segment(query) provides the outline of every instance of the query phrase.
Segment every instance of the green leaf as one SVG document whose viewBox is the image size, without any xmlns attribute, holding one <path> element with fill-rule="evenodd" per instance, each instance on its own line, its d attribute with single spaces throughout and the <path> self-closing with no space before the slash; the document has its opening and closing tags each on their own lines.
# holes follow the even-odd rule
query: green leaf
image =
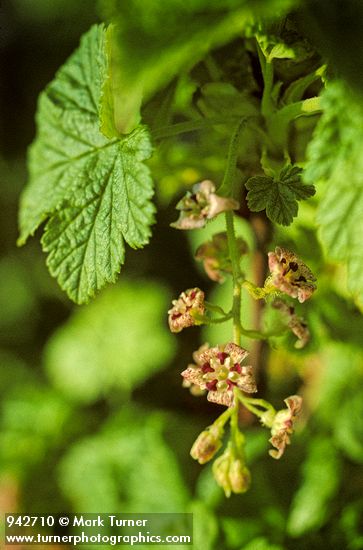
<svg viewBox="0 0 363 550">
<path fill-rule="evenodd" d="M 102 94 L 110 101 L 108 84 L 107 36 L 103 26 L 94 26 L 82 39 L 80 47 L 58 72 L 55 78 L 40 96 L 37 115 L 37 136 L 30 149 L 29 158 L 30 179 L 21 199 L 19 244 L 23 244 L 44 220 L 49 218 L 42 240 L 43 249 L 49 253 L 47 263 L 50 271 L 73 301 L 83 304 L 108 282 L 114 282 L 125 257 L 124 240 L 133 248 L 143 247 L 149 240 L 154 208 L 150 200 L 153 193 L 151 176 L 143 161 L 150 157 L 152 151 L 148 133 L 144 127 L 140 127 L 126 137 L 109 139 L 100 130 L 100 109 Z M 112 135 L 112 121 L 105 121 L 113 115 L 111 107 L 106 113 L 104 108 L 102 126 L 107 134 Z"/>
<path fill-rule="evenodd" d="M 363 547 L 363 536 L 361 527 L 363 523 L 363 499 L 358 497 L 358 499 L 354 499 L 351 503 L 345 505 L 340 518 L 339 524 L 349 542 L 349 547 L 353 550 L 361 550 Z"/>
<path fill-rule="evenodd" d="M 295 52 L 293 48 L 282 41 L 277 37 L 270 35 L 259 34 L 256 36 L 259 45 L 266 59 L 270 62 L 274 59 L 295 59 Z"/>
<path fill-rule="evenodd" d="M 298 205 L 297 201 L 309 198 L 315 194 L 314 186 L 303 184 L 301 177 L 302 169 L 295 166 L 288 166 L 281 170 L 279 177 L 275 178 L 268 176 L 255 176 L 250 178 L 246 183 L 246 187 L 249 191 L 247 195 L 248 206 L 251 211 L 256 212 L 266 209 L 266 214 L 271 221 L 284 225 L 290 225 L 298 213 Z"/>
<path fill-rule="evenodd" d="M 283 104 L 290 104 L 302 100 L 304 94 L 308 87 L 315 81 L 323 78 L 326 69 L 326 65 L 322 65 L 321 67 L 310 73 L 293 81 L 287 88 L 283 95 Z"/>
<path fill-rule="evenodd" d="M 191 502 L 186 512 L 193 514 L 193 523 L 194 527 L 193 538 L 193 545 L 196 550 L 213 550 L 217 547 L 215 546 L 218 535 L 218 521 L 216 516 L 202 500 L 196 500 Z"/>
<path fill-rule="evenodd" d="M 247 545 L 242 548 L 242 550 L 285 550 L 283 549 L 285 548 L 280 545 L 273 544 L 268 541 L 269 540 L 264 537 L 258 537 L 250 541 Z"/>
<path fill-rule="evenodd" d="M 198 106 L 204 115 L 211 117 L 214 116 L 224 116 L 229 117 L 234 116 L 242 118 L 252 116 L 257 116 L 258 110 L 255 99 L 247 94 L 239 92 L 232 84 L 224 82 L 212 82 L 202 86 L 200 91 L 202 95 L 198 102 Z"/>
<path fill-rule="evenodd" d="M 322 439 L 318 438 L 313 440 L 309 448 L 307 458 L 303 465 L 302 478 L 302 482 L 293 499 L 290 514 L 288 519 L 287 530 L 288 534 L 294 537 L 299 537 L 307 532 L 319 529 L 328 519 L 330 502 L 339 489 L 341 463 L 336 450 L 329 439 Z"/>
<path fill-rule="evenodd" d="M 338 445 L 352 461 L 362 464 L 363 462 L 363 428 L 361 420 L 363 417 L 363 393 L 361 389 L 357 394 L 355 387 L 350 396 L 346 396 L 346 400 L 340 409 L 340 413 L 337 417 L 335 427 L 335 440 Z M 358 378 L 358 383 L 361 382 Z"/>
<path fill-rule="evenodd" d="M 277 20 L 269 20 L 265 18 L 263 21 L 259 21 L 251 26 L 256 28 L 255 34 L 260 48 L 266 60 L 270 63 L 275 59 L 284 59 L 295 60 L 297 63 L 310 58 L 314 55 L 314 50 L 305 37 L 301 35 L 293 20 L 286 16 L 283 25 Z"/>
<path fill-rule="evenodd" d="M 348 274 L 348 287 L 358 305 L 363 309 L 363 251 L 362 247 L 363 237 L 363 110 L 361 105 L 346 87 L 340 81 L 328 84 L 323 100 L 324 113 L 316 128 L 314 137 L 308 149 L 308 161 L 305 174 L 306 180 L 319 182 L 320 205 L 317 218 L 320 228 L 319 235 L 324 248 L 330 258 L 347 264 Z"/>
<path fill-rule="evenodd" d="M 221 519 L 221 524 L 224 534 L 227 548 L 241 548 L 241 546 L 246 544 L 255 539 L 263 530 L 263 526 L 260 519 L 248 517 L 243 518 L 223 517 Z"/>
<path fill-rule="evenodd" d="M 110 138 L 118 137 L 118 133 L 115 124 L 114 101 L 113 88 L 112 84 L 111 71 L 108 67 L 108 72 L 106 77 L 102 86 L 101 103 L 99 108 L 100 128 L 101 132 L 107 137 Z M 105 48 L 104 53 L 106 59 L 110 61 L 112 54 L 112 38 L 114 30 L 113 25 L 109 25 L 106 32 Z"/>
<path fill-rule="evenodd" d="M 337 417 L 336 411 L 337 403 L 340 405 L 340 409 L 344 407 L 346 402 L 348 407 L 352 394 L 356 393 L 358 387 L 362 386 L 362 372 L 361 368 L 362 360 L 362 354 L 358 352 L 357 348 L 346 343 L 338 343 L 328 340 L 328 343 L 323 347 L 320 343 L 320 353 L 322 360 L 322 374 L 319 384 L 315 390 L 315 398 L 317 407 L 315 411 L 315 415 L 318 419 L 321 426 L 328 430 L 335 429 L 336 424 L 342 412 L 342 410 Z M 350 326 L 354 325 L 354 320 L 347 317 L 344 321 Z"/>
<path fill-rule="evenodd" d="M 168 297 L 164 287 L 153 282 L 139 281 L 134 283 L 126 282 L 119 286 L 112 287 L 104 291 L 97 301 L 84 308 L 77 310 L 67 323 L 57 331 L 49 341 L 45 351 L 46 368 L 55 386 L 72 399 L 85 403 L 91 403 L 116 391 L 127 393 L 161 369 L 171 358 L 174 351 L 175 341 L 169 332 L 165 331 L 162 320 L 168 308 Z"/>
<path fill-rule="evenodd" d="M 117 128 L 123 132 L 128 132 L 139 122 L 141 102 L 150 99 L 154 93 L 164 87 L 177 75 L 188 70 L 198 62 L 213 48 L 227 43 L 235 37 L 240 35 L 250 18 L 252 11 L 270 14 L 277 8 L 279 12 L 294 2 L 280 2 L 271 1 L 262 3 L 253 1 L 240 4 L 240 0 L 190 0 L 186 1 L 176 0 L 155 0 L 147 2 L 140 0 L 116 0 L 110 5 L 104 3 L 106 16 L 115 23 L 114 64 L 114 89 L 118 91 L 115 100 L 115 116 Z"/>
<path fill-rule="evenodd" d="M 7 392 L 2 401 L 2 428 L 0 436 L 1 453 L 0 464 L 2 471 L 7 470 L 11 471 L 21 478 L 29 467 L 41 462 L 49 455 L 50 450 L 58 446 L 63 440 L 68 426 L 72 421 L 72 413 L 70 405 L 52 389 L 44 387 L 30 380 Z"/>
<path fill-rule="evenodd" d="M 174 454 L 165 441 L 163 433 L 167 419 L 158 413 L 135 408 L 125 409 L 105 425 L 99 434 L 82 439 L 70 448 L 60 463 L 59 472 L 60 485 L 65 495 L 76 511 L 102 512 L 106 513 L 112 510 L 122 510 L 127 513 L 143 510 L 160 513 L 175 512 L 184 512 L 189 497 Z"/>
</svg>

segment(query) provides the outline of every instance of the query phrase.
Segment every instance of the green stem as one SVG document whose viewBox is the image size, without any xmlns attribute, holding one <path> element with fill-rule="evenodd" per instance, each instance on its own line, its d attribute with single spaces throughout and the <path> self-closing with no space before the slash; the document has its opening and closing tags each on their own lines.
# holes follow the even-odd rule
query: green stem
<svg viewBox="0 0 363 550">
<path fill-rule="evenodd" d="M 233 318 L 233 314 L 232 312 L 222 317 L 218 318 L 214 318 L 210 319 L 210 324 L 218 324 L 223 323 Z"/>
<path fill-rule="evenodd" d="M 241 335 L 242 329 L 240 316 L 241 314 L 241 286 L 240 282 L 241 278 L 240 265 L 240 259 L 235 234 L 233 212 L 226 212 L 226 218 L 227 236 L 230 256 L 232 265 L 233 285 L 233 300 L 232 307 L 233 329 L 233 341 L 239 346 L 241 342 Z"/>
<path fill-rule="evenodd" d="M 235 193 L 236 168 L 239 152 L 239 145 L 240 141 L 241 133 L 245 126 L 247 122 L 247 118 L 243 118 L 239 123 L 235 129 L 230 142 L 227 159 L 226 168 L 223 179 L 222 183 L 218 189 L 218 195 L 234 197 Z"/>
<path fill-rule="evenodd" d="M 245 408 L 246 408 L 255 415 L 259 417 L 260 419 L 261 415 L 262 417 L 263 411 L 261 411 L 255 407 L 253 405 L 246 402 L 244 402 L 241 400 Z"/>
<path fill-rule="evenodd" d="M 225 213 L 226 221 L 227 237 L 230 257 L 232 265 L 233 285 L 233 302 L 232 306 L 233 330 L 233 342 L 240 346 L 241 334 L 241 322 L 240 318 L 241 302 L 241 284 L 240 257 L 236 240 L 234 225 L 233 211 L 229 211 Z M 234 198 L 235 192 L 236 168 L 239 151 L 239 146 L 241 133 L 246 123 L 246 119 L 242 119 L 235 129 L 230 142 L 228 153 L 226 169 L 222 183 L 217 194 L 225 194 Z"/>
<path fill-rule="evenodd" d="M 238 423 L 238 419 L 239 403 L 235 396 L 235 404 L 231 409 L 232 409 L 231 420 L 230 424 L 231 428 L 232 441 L 234 441 L 237 439 L 239 431 Z M 234 392 L 234 394 L 236 397 L 236 392 Z"/>
<path fill-rule="evenodd" d="M 228 420 L 232 415 L 233 411 L 233 408 L 231 407 L 229 408 L 228 408 L 214 421 L 213 426 L 216 426 L 217 428 L 221 428 L 225 425 Z"/>
<path fill-rule="evenodd" d="M 245 439 L 243 434 L 239 428 L 239 411 L 240 407 L 239 394 L 243 392 L 236 386 L 234 389 L 234 405 L 232 409 L 233 410 L 230 423 L 231 432 L 231 436 L 229 444 L 232 451 L 235 456 L 239 458 L 244 460 L 244 447 Z"/>
<path fill-rule="evenodd" d="M 207 310 L 217 313 L 222 314 L 220 315 L 226 316 L 230 314 L 230 312 L 226 312 L 219 306 L 211 303 L 207 301 L 204 301 L 204 304 Z"/>
<path fill-rule="evenodd" d="M 212 117 L 210 118 L 204 118 L 182 122 L 171 125 L 158 128 L 152 131 L 152 136 L 154 140 L 158 140 L 174 136 L 185 133 L 205 129 L 217 125 L 224 125 L 233 122 L 235 122 L 237 117 Z"/>
<path fill-rule="evenodd" d="M 248 397 L 241 392 L 241 394 L 243 402 L 247 402 L 256 406 L 264 408 L 266 410 L 270 410 L 274 411 L 275 410 L 273 406 L 267 401 L 263 399 L 258 398 Z"/>
<path fill-rule="evenodd" d="M 266 411 L 270 411 L 274 413 L 275 411 L 274 407 L 266 401 L 262 399 L 251 398 L 247 397 L 240 391 L 237 394 L 239 401 L 251 412 L 260 418 L 264 415 Z M 260 406 L 263 410 L 259 409 Z"/>
<path fill-rule="evenodd" d="M 218 324 L 223 323 L 229 320 L 233 317 L 233 313 L 231 312 L 221 317 L 215 318 L 211 318 L 205 315 L 202 315 L 196 312 L 192 312 L 191 314 L 194 320 L 196 325 L 203 325 Z"/>
<path fill-rule="evenodd" d="M 248 337 L 252 339 L 261 340 L 267 340 L 272 337 L 275 336 L 281 336 L 288 330 L 286 326 L 281 329 L 273 330 L 266 332 L 261 332 L 261 331 L 245 329 L 244 327 L 241 327 L 241 334 Z"/>
<path fill-rule="evenodd" d="M 271 95 L 273 84 L 273 65 L 271 61 L 266 61 L 265 70 L 263 75 L 264 81 L 264 87 L 263 94 L 261 102 L 261 109 L 262 115 L 266 118 L 272 114 L 274 105 L 272 100 Z"/>
<path fill-rule="evenodd" d="M 252 339 L 258 340 L 262 340 L 266 339 L 266 336 L 262 333 L 260 331 L 254 330 L 246 329 L 243 327 L 241 327 L 241 333 L 245 336 Z"/>
</svg>

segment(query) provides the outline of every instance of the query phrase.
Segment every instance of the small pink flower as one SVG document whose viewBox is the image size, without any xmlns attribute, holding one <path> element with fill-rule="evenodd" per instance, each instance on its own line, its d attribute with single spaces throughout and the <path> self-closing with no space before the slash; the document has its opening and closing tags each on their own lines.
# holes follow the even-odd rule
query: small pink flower
<svg viewBox="0 0 363 550">
<path fill-rule="evenodd" d="M 316 279 L 310 269 L 293 253 L 280 247 L 276 247 L 275 252 L 270 252 L 268 255 L 269 268 L 271 273 L 271 277 L 270 281 L 273 286 L 292 297 L 297 299 L 302 303 L 309 298 L 316 289 L 315 283 Z"/>
<path fill-rule="evenodd" d="M 171 302 L 173 306 L 168 312 L 169 318 L 168 316 L 169 325 L 171 332 L 178 333 L 184 328 L 192 326 L 196 324 L 196 320 L 193 314 L 200 315 L 204 315 L 205 311 L 204 300 L 204 292 L 198 288 L 192 288 L 194 289 L 189 289 L 181 293 L 178 299 Z"/>
<path fill-rule="evenodd" d="M 184 379 L 204 390 L 208 390 L 207 400 L 229 407 L 233 405 L 234 399 L 233 390 L 235 386 L 247 393 L 253 393 L 257 391 L 252 366 L 241 366 L 242 362 L 248 354 L 246 350 L 233 343 L 228 344 L 206 349 L 199 354 L 197 365 L 189 366 L 182 374 Z"/>
<path fill-rule="evenodd" d="M 176 207 L 180 212 L 178 220 L 170 225 L 175 228 L 185 230 L 205 227 L 206 221 L 213 218 L 222 212 L 239 208 L 239 203 L 231 198 L 222 197 L 216 194 L 216 189 L 214 183 L 209 180 L 205 180 L 200 183 L 194 185 L 191 192 L 187 192 L 185 196 L 179 201 Z"/>
<path fill-rule="evenodd" d="M 271 431 L 272 436 L 269 440 L 273 447 L 274 447 L 278 450 L 270 450 L 269 453 L 273 458 L 278 459 L 283 455 L 286 445 L 290 444 L 290 436 L 293 432 L 294 423 L 301 410 L 302 404 L 302 398 L 297 395 L 293 395 L 284 400 L 288 408 L 277 412 L 272 420 Z"/>
</svg>

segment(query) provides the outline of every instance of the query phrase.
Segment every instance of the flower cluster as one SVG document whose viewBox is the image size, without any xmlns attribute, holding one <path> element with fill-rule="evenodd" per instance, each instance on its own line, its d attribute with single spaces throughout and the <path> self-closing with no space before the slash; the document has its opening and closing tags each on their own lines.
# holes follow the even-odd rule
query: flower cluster
<svg viewBox="0 0 363 550">
<path fill-rule="evenodd" d="M 200 183 L 194 185 L 191 192 L 187 192 L 185 196 L 179 201 L 176 207 L 180 212 L 178 220 L 170 225 L 177 229 L 187 230 L 204 227 L 207 221 L 213 218 L 222 212 L 239 208 L 239 203 L 231 198 L 222 197 L 216 194 L 215 184 L 209 180 L 205 180 Z"/>
<path fill-rule="evenodd" d="M 302 303 L 309 298 L 316 289 L 315 283 L 316 279 L 310 269 L 293 253 L 281 247 L 276 247 L 275 252 L 268 253 L 268 260 L 271 276 L 269 283 L 278 290 L 294 298 L 297 298 Z"/>
<path fill-rule="evenodd" d="M 290 444 L 290 436 L 293 432 L 294 423 L 301 410 L 302 404 L 302 398 L 296 394 L 283 400 L 288 407 L 277 412 L 269 410 L 261 416 L 261 422 L 267 427 L 271 428 L 271 434 L 272 436 L 269 441 L 275 449 L 269 451 L 269 453 L 273 458 L 278 459 L 283 455 L 286 445 Z"/>
<path fill-rule="evenodd" d="M 250 396 L 257 391 L 253 366 L 243 364 L 249 352 L 239 345 L 240 333 L 257 338 L 268 338 L 270 334 L 244 328 L 239 317 L 241 287 L 245 288 L 256 300 L 270 296 L 274 298 L 272 306 L 281 312 L 284 323 L 298 337 L 294 347 L 303 348 L 311 337 L 305 321 L 295 313 L 295 309 L 279 297 L 284 293 L 302 303 L 310 297 L 316 288 L 314 276 L 308 267 L 293 253 L 281 247 L 276 247 L 275 251 L 268 254 L 270 274 L 262 288 L 244 279 L 239 267 L 239 258 L 247 252 L 247 243 L 230 232 L 214 234 L 212 239 L 198 247 L 195 258 L 203 263 L 206 273 L 214 281 L 223 283 L 225 274 L 233 274 L 234 295 L 233 308 L 227 313 L 221 308 L 205 301 L 204 291 L 196 287 L 186 290 L 172 303 L 172 307 L 168 312 L 169 329 L 174 333 L 195 325 L 224 322 L 233 317 L 235 342 L 210 347 L 206 343 L 193 353 L 193 362 L 182 372 L 183 386 L 189 388 L 193 395 L 207 394 L 208 401 L 227 407 L 214 422 L 200 433 L 190 451 L 191 456 L 201 464 L 211 461 L 222 448 L 225 424 L 230 421 L 229 439 L 223 453 L 214 460 L 212 469 L 215 480 L 228 497 L 233 493 L 244 493 L 250 486 L 251 476 L 245 462 L 244 439 L 239 426 L 239 409 L 241 405 L 257 416 L 265 427 L 271 430 L 270 442 L 273 448 L 268 453 L 275 459 L 281 458 L 293 432 L 295 422 L 302 406 L 302 398 L 295 394 L 285 399 L 286 409 L 276 411 L 268 401 Z M 178 204 L 179 218 L 172 226 L 181 229 L 192 229 L 204 226 L 208 220 L 222 212 L 238 208 L 238 203 L 231 198 L 225 198 L 217 195 L 215 185 L 208 179 L 194 186 Z M 217 313 L 219 317 L 212 318 L 210 312 Z"/>
<path fill-rule="evenodd" d="M 228 273 L 232 273 L 232 264 L 230 259 L 227 236 L 225 232 L 222 232 L 217 234 L 213 235 L 212 240 L 204 243 L 197 249 L 195 256 L 196 259 L 203 262 L 204 269 L 211 280 L 221 283 L 225 280 L 224 274 Z M 236 243 L 238 251 L 241 256 L 246 253 L 248 249 L 247 244 L 242 238 L 237 238 Z"/>
<path fill-rule="evenodd" d="M 208 390 L 207 399 L 212 402 L 229 407 L 234 404 L 234 387 L 237 387 L 247 393 L 253 393 L 257 391 L 252 366 L 245 366 L 241 365 L 242 361 L 247 357 L 248 351 L 233 343 L 226 344 L 211 348 L 207 348 L 200 352 L 198 349 L 197 361 L 197 365 L 189 365 L 187 369 L 181 373 L 183 378 L 192 384 L 197 386 L 203 390 Z"/>
<path fill-rule="evenodd" d="M 173 306 L 168 312 L 169 318 L 168 316 L 169 325 L 171 332 L 177 333 L 186 328 L 197 324 L 197 315 L 203 316 L 205 312 L 204 299 L 205 296 L 203 291 L 198 288 L 192 288 L 194 289 L 189 289 L 181 293 L 178 299 L 171 302 Z"/>
</svg>

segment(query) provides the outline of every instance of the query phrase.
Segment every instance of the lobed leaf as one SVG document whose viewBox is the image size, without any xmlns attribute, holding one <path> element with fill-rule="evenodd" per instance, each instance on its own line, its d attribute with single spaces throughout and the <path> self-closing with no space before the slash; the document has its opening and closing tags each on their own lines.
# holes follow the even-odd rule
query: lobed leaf
<svg viewBox="0 0 363 550">
<path fill-rule="evenodd" d="M 324 113 L 318 124 L 312 141 L 308 149 L 308 160 L 305 174 L 306 180 L 320 182 L 321 197 L 317 220 L 320 227 L 319 237 L 329 257 L 335 260 L 346 262 L 348 271 L 348 287 L 360 308 L 363 308 L 363 171 L 363 110 L 354 96 L 339 80 L 329 84 L 323 98 Z"/>
<path fill-rule="evenodd" d="M 309 198 L 315 194 L 314 186 L 303 184 L 301 178 L 302 168 L 289 166 L 281 170 L 278 178 L 273 178 L 270 176 L 255 176 L 250 178 L 245 185 L 248 190 L 247 199 L 249 209 L 255 213 L 266 209 L 266 214 L 271 221 L 284 225 L 290 225 L 298 213 L 298 205 L 297 201 Z"/>
<path fill-rule="evenodd" d="M 114 137 L 112 108 L 105 109 L 105 101 L 110 102 L 109 71 L 107 52 L 107 33 L 103 25 L 93 27 L 82 39 L 80 46 L 59 71 L 54 79 L 40 96 L 37 115 L 37 135 L 29 153 L 29 165 L 30 179 L 21 199 L 19 244 L 24 244 L 42 222 L 49 218 L 42 240 L 43 249 L 48 253 L 47 263 L 50 271 L 72 300 L 83 304 L 108 282 L 114 282 L 125 257 L 124 240 L 133 248 L 139 248 L 148 243 L 154 208 L 150 200 L 153 193 L 152 182 L 149 171 L 143 161 L 150 157 L 152 152 L 151 143 L 146 128 L 138 127 L 128 136 Z M 101 108 L 103 117 L 101 126 L 109 138 L 100 131 Z"/>
</svg>

